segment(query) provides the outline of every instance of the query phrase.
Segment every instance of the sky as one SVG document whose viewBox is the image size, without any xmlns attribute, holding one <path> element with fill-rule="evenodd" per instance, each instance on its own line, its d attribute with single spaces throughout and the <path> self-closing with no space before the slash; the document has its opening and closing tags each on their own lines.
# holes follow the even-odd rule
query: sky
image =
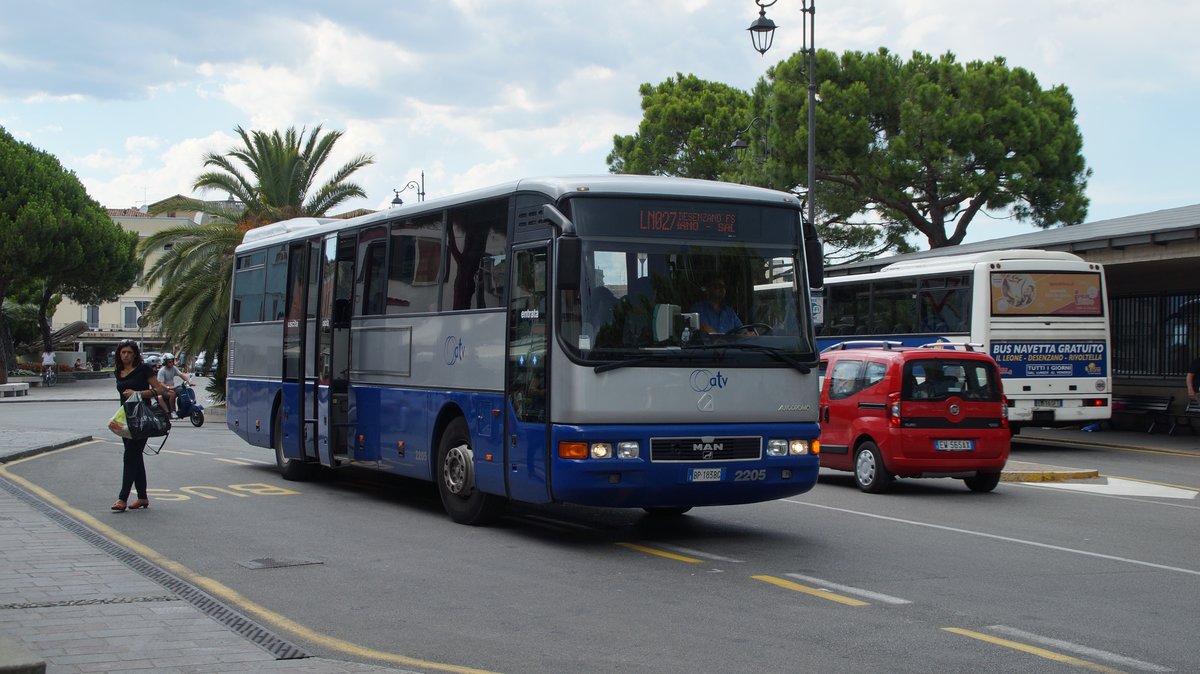
<svg viewBox="0 0 1200 674">
<path fill-rule="evenodd" d="M 769 67 L 801 49 L 801 0 L 778 0 L 766 13 L 779 26 L 773 48 L 762 57 L 753 49 L 746 29 L 759 13 L 753 0 L 367 0 L 212 0 L 205 2 L 50 0 L 0 0 L 0 125 L 15 137 L 54 155 L 79 177 L 92 197 L 108 208 L 135 208 L 178 194 L 221 200 L 226 194 L 190 192 L 207 152 L 222 153 L 239 145 L 234 127 L 270 131 L 290 127 L 344 131 L 329 168 L 366 152 L 377 161 L 353 176 L 368 195 L 336 210 L 388 208 L 398 188 L 423 177 L 429 198 L 531 176 L 606 173 L 614 134 L 634 134 L 641 119 L 639 86 L 683 73 L 750 91 Z M 815 41 L 819 49 L 873 51 L 883 46 L 900 55 L 953 52 L 960 62 L 998 57 L 1034 73 L 1043 88 L 1064 84 L 1074 97 L 1090 176 L 1088 222 L 1200 203 L 1196 118 L 1200 120 L 1200 4 L 1191 0 L 1015 0 L 983 3 L 954 0 L 816 0 Z M 970 227 L 967 242 L 1038 231 L 1034 224 L 981 215 Z M 412 187 L 399 195 L 407 202 L 418 198 Z"/>
</svg>

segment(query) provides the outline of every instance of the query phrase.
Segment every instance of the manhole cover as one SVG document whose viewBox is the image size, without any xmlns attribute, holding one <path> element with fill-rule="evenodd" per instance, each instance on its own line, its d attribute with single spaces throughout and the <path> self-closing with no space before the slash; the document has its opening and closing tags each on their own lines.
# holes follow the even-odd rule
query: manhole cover
<svg viewBox="0 0 1200 674">
<path fill-rule="evenodd" d="M 323 562 L 317 560 L 299 559 L 275 558 L 262 558 L 258 559 L 236 562 L 240 565 L 249 569 L 257 569 L 278 568 L 310 565 L 323 564 Z"/>
</svg>

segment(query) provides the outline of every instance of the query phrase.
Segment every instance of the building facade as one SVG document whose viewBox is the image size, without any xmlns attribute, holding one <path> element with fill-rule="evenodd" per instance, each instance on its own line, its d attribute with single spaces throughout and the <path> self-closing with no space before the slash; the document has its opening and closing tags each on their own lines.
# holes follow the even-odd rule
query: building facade
<svg viewBox="0 0 1200 674">
<path fill-rule="evenodd" d="M 60 349 L 57 354 L 59 363 L 68 366 L 77 359 L 97 369 L 113 366 L 117 343 L 123 339 L 133 339 L 139 342 L 143 351 L 160 351 L 171 346 L 164 344 L 157 323 L 147 322 L 142 316 L 158 294 L 158 285 L 144 285 L 142 271 L 133 286 L 115 301 L 98 305 L 83 305 L 64 297 L 51 319 L 51 331 L 58 330 L 78 321 L 87 323 L 87 330 L 75 336 L 72 352 Z M 196 224 L 197 213 L 175 213 L 159 216 L 151 216 L 139 209 L 108 209 L 109 216 L 125 230 L 136 232 L 141 240 L 166 229 Z M 149 267 L 159 255 L 155 254 L 148 262 Z"/>
</svg>

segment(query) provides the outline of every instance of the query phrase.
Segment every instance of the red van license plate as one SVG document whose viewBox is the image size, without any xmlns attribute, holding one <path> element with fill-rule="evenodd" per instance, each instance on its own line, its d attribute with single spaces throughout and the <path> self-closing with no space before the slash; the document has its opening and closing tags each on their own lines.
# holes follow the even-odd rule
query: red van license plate
<svg viewBox="0 0 1200 674">
<path fill-rule="evenodd" d="M 942 451 L 970 451 L 974 449 L 974 440 L 935 440 L 935 450 Z"/>
</svg>

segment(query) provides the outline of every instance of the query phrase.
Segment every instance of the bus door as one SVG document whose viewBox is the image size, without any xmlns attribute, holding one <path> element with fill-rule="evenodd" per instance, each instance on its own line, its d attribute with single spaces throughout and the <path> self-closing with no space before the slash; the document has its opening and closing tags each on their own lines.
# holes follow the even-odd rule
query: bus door
<svg viewBox="0 0 1200 674">
<path fill-rule="evenodd" d="M 281 418 L 282 446 L 286 457 L 317 461 L 316 439 L 315 372 L 314 362 L 316 326 L 316 312 L 321 263 L 321 245 L 319 241 L 307 241 L 290 244 L 289 252 L 287 312 L 285 319 L 283 342 L 283 393 L 280 412 Z"/>
<path fill-rule="evenodd" d="M 506 457 L 508 492 L 510 498 L 534 503 L 547 502 L 549 495 L 548 350 L 551 337 L 549 274 L 548 243 L 514 249 L 510 270 L 508 320 L 508 355 L 506 367 L 506 414 L 507 428 Z"/>
<path fill-rule="evenodd" d="M 316 446 L 319 459 L 322 465 L 333 467 L 348 459 L 349 435 L 353 430 L 349 426 L 349 361 L 351 309 L 354 277 L 355 234 L 326 236 L 322 245 L 316 322 L 317 326 L 315 357 L 316 388 L 313 402 L 316 422 Z"/>
</svg>

